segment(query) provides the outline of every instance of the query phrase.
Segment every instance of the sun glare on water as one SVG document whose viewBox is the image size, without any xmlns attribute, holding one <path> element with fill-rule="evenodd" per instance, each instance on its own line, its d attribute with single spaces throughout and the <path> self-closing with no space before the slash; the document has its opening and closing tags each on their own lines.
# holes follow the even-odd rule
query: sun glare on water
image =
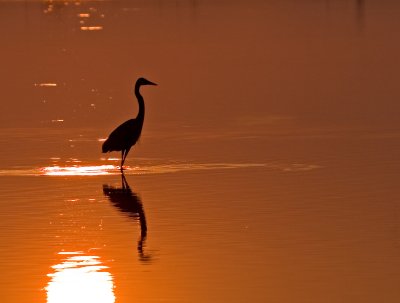
<svg viewBox="0 0 400 303">
<path fill-rule="evenodd" d="M 84 166 L 74 165 L 72 166 L 64 166 L 66 167 L 58 166 L 51 166 L 45 167 L 41 169 L 41 174 L 49 176 L 88 176 L 105 175 L 110 174 L 110 171 L 115 170 L 117 167 L 113 165 L 106 165 L 88 166 Z"/>
<path fill-rule="evenodd" d="M 52 266 L 53 272 L 48 274 L 51 279 L 45 289 L 47 293 L 47 303 L 85 303 L 89 302 L 104 303 L 111 303 L 115 302 L 114 287 L 112 276 L 107 270 L 107 266 L 102 265 L 99 257 L 92 255 L 85 255 L 81 252 L 73 252 L 69 253 L 61 252 L 58 254 L 67 256 L 58 264 Z"/>
</svg>

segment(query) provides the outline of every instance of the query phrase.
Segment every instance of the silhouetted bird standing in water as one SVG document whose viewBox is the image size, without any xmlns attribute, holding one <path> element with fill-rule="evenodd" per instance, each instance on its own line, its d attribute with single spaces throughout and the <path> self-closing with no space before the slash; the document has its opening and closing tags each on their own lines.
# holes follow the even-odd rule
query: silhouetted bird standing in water
<svg viewBox="0 0 400 303">
<path fill-rule="evenodd" d="M 154 83 L 143 78 L 139 78 L 136 82 L 135 87 L 135 94 L 139 104 L 139 111 L 137 116 L 135 119 L 131 119 L 125 122 L 116 128 L 109 136 L 107 140 L 103 143 L 102 148 L 103 153 L 114 151 L 121 151 L 121 165 L 120 169 L 123 170 L 123 165 L 125 161 L 126 157 L 130 150 L 132 146 L 136 144 L 141 134 L 144 119 L 145 109 L 144 100 L 140 93 L 140 87 L 143 85 L 158 85 Z"/>
</svg>

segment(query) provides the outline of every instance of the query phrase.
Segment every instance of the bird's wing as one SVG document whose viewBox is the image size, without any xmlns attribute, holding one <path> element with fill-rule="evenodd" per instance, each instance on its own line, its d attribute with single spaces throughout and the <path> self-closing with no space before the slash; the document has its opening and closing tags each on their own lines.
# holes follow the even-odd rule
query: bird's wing
<svg viewBox="0 0 400 303">
<path fill-rule="evenodd" d="M 131 146 L 130 142 L 131 142 L 132 133 L 137 127 L 137 123 L 136 119 L 130 119 L 119 126 L 113 131 L 111 133 L 108 138 L 103 144 L 103 152 L 116 151 L 120 151 L 127 148 Z"/>
</svg>

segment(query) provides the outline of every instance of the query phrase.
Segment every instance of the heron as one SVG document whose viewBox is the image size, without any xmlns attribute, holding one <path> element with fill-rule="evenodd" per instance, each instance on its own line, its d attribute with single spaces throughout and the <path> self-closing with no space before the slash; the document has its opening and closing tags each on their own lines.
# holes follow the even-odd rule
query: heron
<svg viewBox="0 0 400 303">
<path fill-rule="evenodd" d="M 140 87 L 143 85 L 158 85 L 144 78 L 139 78 L 136 82 L 134 91 L 139 105 L 139 110 L 136 118 L 127 121 L 123 123 L 119 126 L 113 131 L 111 133 L 102 146 L 102 152 L 105 153 L 115 151 L 121 151 L 121 163 L 120 170 L 123 171 L 123 165 L 128 154 L 130 150 L 136 143 L 139 139 L 141 135 L 144 120 L 145 110 L 144 100 L 140 92 Z"/>
</svg>

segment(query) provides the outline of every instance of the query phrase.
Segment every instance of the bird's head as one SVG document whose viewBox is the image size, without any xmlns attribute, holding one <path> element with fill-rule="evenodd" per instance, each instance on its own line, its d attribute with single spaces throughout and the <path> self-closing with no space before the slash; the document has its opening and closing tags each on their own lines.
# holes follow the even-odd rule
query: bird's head
<svg viewBox="0 0 400 303">
<path fill-rule="evenodd" d="M 150 81 L 146 79 L 141 77 L 141 78 L 138 79 L 136 83 L 137 88 L 138 87 L 142 85 L 157 85 L 157 84 Z"/>
</svg>

